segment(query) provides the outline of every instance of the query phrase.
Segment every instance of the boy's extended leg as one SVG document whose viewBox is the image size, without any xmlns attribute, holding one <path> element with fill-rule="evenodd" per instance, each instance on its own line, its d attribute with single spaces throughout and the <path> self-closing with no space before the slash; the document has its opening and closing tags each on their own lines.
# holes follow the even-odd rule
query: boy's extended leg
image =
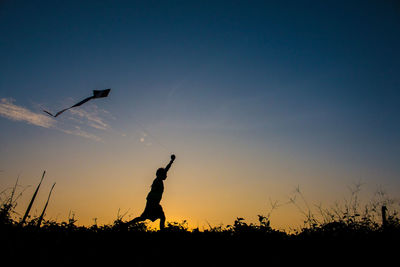
<svg viewBox="0 0 400 267">
<path fill-rule="evenodd" d="M 146 220 L 146 219 L 140 216 L 138 217 L 137 217 L 134 219 L 128 222 L 127 223 L 128 226 L 132 225 L 138 222 L 140 222 Z"/>
<path fill-rule="evenodd" d="M 164 214 L 162 214 L 162 216 L 160 218 L 160 230 L 164 230 L 165 228 L 165 222 L 166 218 Z"/>
</svg>

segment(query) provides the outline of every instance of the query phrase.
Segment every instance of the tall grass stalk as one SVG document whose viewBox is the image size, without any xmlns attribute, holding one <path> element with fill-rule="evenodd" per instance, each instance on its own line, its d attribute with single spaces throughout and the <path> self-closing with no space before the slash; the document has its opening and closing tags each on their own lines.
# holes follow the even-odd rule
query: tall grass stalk
<svg viewBox="0 0 400 267">
<path fill-rule="evenodd" d="M 26 219 L 28 216 L 35 199 L 42 182 L 44 178 L 46 171 L 44 171 L 41 179 L 40 182 L 37 187 L 34 193 L 30 202 L 24 215 L 22 221 L 21 219 L 21 224 L 24 224 L 26 220 Z"/>
<path fill-rule="evenodd" d="M 40 225 L 42 221 L 46 210 L 48 205 L 51 194 L 56 183 L 54 183 L 53 186 L 52 186 L 48 196 L 48 198 L 45 205 L 43 210 L 39 218 L 37 223 L 37 227 L 40 227 Z"/>
</svg>

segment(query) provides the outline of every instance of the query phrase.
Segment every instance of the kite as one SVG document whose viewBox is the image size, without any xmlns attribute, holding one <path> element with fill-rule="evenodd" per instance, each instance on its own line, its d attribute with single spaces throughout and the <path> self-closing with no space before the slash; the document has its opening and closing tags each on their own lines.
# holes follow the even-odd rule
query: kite
<svg viewBox="0 0 400 267">
<path fill-rule="evenodd" d="M 42 110 L 46 113 L 53 117 L 57 117 L 58 116 L 65 111 L 70 109 L 81 105 L 87 102 L 92 99 L 101 98 L 107 97 L 111 89 L 106 89 L 102 90 L 93 90 L 93 96 L 88 97 L 76 104 L 68 108 L 66 108 L 58 112 L 54 115 L 51 113 L 45 110 Z"/>
</svg>

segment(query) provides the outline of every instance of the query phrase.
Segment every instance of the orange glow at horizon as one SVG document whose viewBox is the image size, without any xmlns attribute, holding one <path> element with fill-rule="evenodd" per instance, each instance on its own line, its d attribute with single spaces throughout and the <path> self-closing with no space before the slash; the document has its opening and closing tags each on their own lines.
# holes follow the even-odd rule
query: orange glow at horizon
<svg viewBox="0 0 400 267">
<path fill-rule="evenodd" d="M 223 139 L 213 144 L 198 150 L 185 149 L 183 153 L 176 152 L 177 158 L 164 182 L 165 188 L 163 198 L 161 202 L 168 222 L 174 221 L 178 222 L 187 221 L 189 228 L 207 229 L 209 225 L 214 226 L 233 224 L 236 217 L 242 217 L 249 223 L 258 223 L 258 215 L 267 215 L 271 210 L 271 203 L 276 201 L 279 207 L 272 211 L 270 219 L 272 228 L 289 230 L 301 226 L 304 220 L 304 216 L 297 207 L 289 203 L 295 188 L 299 185 L 310 206 L 321 204 L 328 208 L 336 201 L 340 201 L 348 195 L 346 181 L 335 178 L 352 174 L 346 171 L 333 169 L 327 164 L 309 162 L 304 158 L 299 159 L 294 156 L 288 156 L 269 149 L 257 148 L 238 143 L 234 146 L 226 146 Z M 120 143 L 102 144 L 101 150 L 108 150 L 112 153 L 96 155 L 86 151 L 84 147 L 72 156 L 65 157 L 63 163 L 57 160 L 47 169 L 47 173 L 34 206 L 32 215 L 39 214 L 52 183 L 57 181 L 45 218 L 60 221 L 67 221 L 69 215 L 74 214 L 78 225 L 92 225 L 96 219 L 98 224 L 112 224 L 118 215 L 124 215 L 123 220 L 129 220 L 138 216 L 143 212 L 146 202 L 146 196 L 149 191 L 157 169 L 166 165 L 169 160 L 169 155 L 155 148 L 135 146 L 135 154 Z M 33 185 L 25 191 L 18 203 L 17 209 L 20 215 L 24 211 L 33 191 L 37 184 L 40 172 L 35 166 L 44 165 L 39 156 L 20 176 L 20 185 Z M 32 150 L 37 152 L 49 161 L 53 149 L 38 151 L 34 146 Z M 89 142 L 84 145 L 93 149 L 100 145 Z M 157 229 L 159 221 L 148 225 Z M 305 208 L 302 200 L 298 198 L 299 204 Z M 25 173 L 37 173 L 38 175 L 25 175 Z M 13 179 L 10 179 L 9 187 L 13 185 Z"/>
</svg>

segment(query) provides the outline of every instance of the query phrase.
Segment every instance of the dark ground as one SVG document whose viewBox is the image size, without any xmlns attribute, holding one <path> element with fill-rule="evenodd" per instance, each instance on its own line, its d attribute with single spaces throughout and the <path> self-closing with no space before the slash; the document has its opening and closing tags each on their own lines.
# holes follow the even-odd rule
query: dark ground
<svg viewBox="0 0 400 267">
<path fill-rule="evenodd" d="M 39 265 L 64 266 L 128 265 L 133 266 L 253 266 L 305 264 L 310 265 L 353 265 L 360 266 L 364 264 L 388 264 L 396 258 L 400 239 L 400 228 L 397 221 L 383 227 L 364 226 L 359 222 L 351 224 L 344 222 L 337 222 L 305 228 L 294 235 L 271 229 L 267 221 L 260 221 L 259 225 L 247 224 L 239 218 L 233 226 L 202 231 L 186 229 L 184 224 L 172 223 L 163 231 L 148 231 L 143 223 L 127 228 L 117 221 L 114 225 L 106 226 L 77 227 L 73 221 L 66 223 L 58 223 L 45 221 L 39 229 L 33 221 L 23 226 L 13 221 L 3 221 L 0 228 L 3 259 L 11 259 L 11 262 Z"/>
</svg>

